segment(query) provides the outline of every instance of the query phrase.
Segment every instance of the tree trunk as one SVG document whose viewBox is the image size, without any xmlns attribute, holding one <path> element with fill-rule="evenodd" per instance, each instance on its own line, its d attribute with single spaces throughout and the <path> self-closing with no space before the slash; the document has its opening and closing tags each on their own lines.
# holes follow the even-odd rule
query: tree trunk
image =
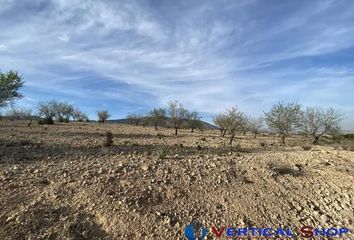
<svg viewBox="0 0 354 240">
<path fill-rule="evenodd" d="M 235 135 L 232 135 L 229 142 L 229 146 L 230 144 L 231 146 L 234 139 Z"/>
<path fill-rule="evenodd" d="M 246 135 L 246 131 L 243 131 L 243 135 Z"/>
<path fill-rule="evenodd" d="M 157 131 L 158 130 L 157 125 L 156 123 L 155 125 L 155 130 Z"/>
<path fill-rule="evenodd" d="M 194 128 L 191 128 L 191 133 L 195 132 L 194 131 Z"/>
<path fill-rule="evenodd" d="M 220 134 L 223 135 L 223 129 L 220 129 Z"/>
<path fill-rule="evenodd" d="M 285 145 L 286 145 L 286 135 L 284 134 L 282 135 L 281 136 L 282 144 Z"/>
<path fill-rule="evenodd" d="M 254 133 L 254 137 L 256 140 L 257 136 L 257 133 Z"/>
<path fill-rule="evenodd" d="M 175 135 L 179 134 L 178 133 L 178 128 L 175 128 Z"/>
<path fill-rule="evenodd" d="M 223 130 L 222 137 L 224 137 L 226 133 L 226 130 Z"/>
<path fill-rule="evenodd" d="M 314 138 L 312 143 L 315 145 L 317 145 L 319 142 L 320 136 L 313 135 L 315 136 L 313 136 Z"/>
</svg>

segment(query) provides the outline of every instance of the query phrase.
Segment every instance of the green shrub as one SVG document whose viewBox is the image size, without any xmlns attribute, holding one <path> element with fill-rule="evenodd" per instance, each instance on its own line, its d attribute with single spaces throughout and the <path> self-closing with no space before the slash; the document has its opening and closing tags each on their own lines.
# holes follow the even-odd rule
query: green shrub
<svg viewBox="0 0 354 240">
<path fill-rule="evenodd" d="M 50 117 L 44 117 L 46 118 L 42 118 L 38 120 L 38 124 L 41 125 L 49 125 L 54 124 L 54 122 L 52 118 Z"/>
</svg>

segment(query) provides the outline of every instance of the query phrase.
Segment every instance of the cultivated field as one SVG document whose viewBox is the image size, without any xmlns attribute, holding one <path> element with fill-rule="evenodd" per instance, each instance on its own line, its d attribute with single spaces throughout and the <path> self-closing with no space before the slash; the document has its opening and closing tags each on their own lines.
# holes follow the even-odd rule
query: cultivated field
<svg viewBox="0 0 354 240">
<path fill-rule="evenodd" d="M 255 140 L 252 135 L 237 136 L 231 149 L 228 145 L 228 139 L 221 137 L 218 131 L 191 132 L 182 129 L 176 137 L 172 129 L 158 129 L 112 124 L 82 123 L 59 124 L 50 126 L 33 124 L 27 128 L 27 122 L 1 121 L 0 128 L 0 239 L 184 239 L 184 227 L 194 219 L 206 226 L 275 227 L 289 226 L 296 229 L 305 225 L 329 227 L 353 226 L 354 164 L 354 152 L 343 150 L 329 143 L 304 150 L 302 146 L 310 144 L 311 140 L 299 136 L 288 139 L 288 146 L 282 146 L 276 136 L 260 136 Z M 106 131 L 112 131 L 115 143 L 109 147 L 103 147 Z"/>
</svg>

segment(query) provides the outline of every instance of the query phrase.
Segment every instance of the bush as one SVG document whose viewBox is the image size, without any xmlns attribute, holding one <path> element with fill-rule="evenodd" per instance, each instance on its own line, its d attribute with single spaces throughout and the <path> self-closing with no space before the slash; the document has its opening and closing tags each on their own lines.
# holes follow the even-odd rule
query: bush
<svg viewBox="0 0 354 240">
<path fill-rule="evenodd" d="M 113 143 L 113 136 L 112 132 L 108 131 L 107 133 L 106 131 L 106 140 L 105 138 L 104 146 L 108 147 L 112 145 Z"/>
<path fill-rule="evenodd" d="M 345 139 L 345 141 L 344 139 L 341 143 L 341 146 L 343 150 L 352 151 L 354 151 L 354 142 L 350 140 Z"/>
<path fill-rule="evenodd" d="M 167 149 L 165 147 L 161 147 L 157 149 L 156 152 L 158 159 L 164 159 L 166 157 L 167 153 Z"/>
<path fill-rule="evenodd" d="M 40 119 L 38 121 L 39 126 L 40 125 L 50 125 L 54 124 L 54 122 L 52 118 L 48 117 Z"/>
<path fill-rule="evenodd" d="M 353 141 L 354 141 L 354 134 L 346 134 L 342 136 L 345 138 L 343 139 L 347 139 Z"/>
<path fill-rule="evenodd" d="M 310 146 L 304 145 L 306 146 L 302 146 L 303 150 L 308 151 L 312 149 L 312 147 Z"/>
</svg>

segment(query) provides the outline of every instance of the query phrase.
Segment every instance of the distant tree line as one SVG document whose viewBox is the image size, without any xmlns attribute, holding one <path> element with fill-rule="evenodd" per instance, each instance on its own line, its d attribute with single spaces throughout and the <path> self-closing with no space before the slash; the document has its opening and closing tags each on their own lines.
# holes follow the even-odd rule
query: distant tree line
<svg viewBox="0 0 354 240">
<path fill-rule="evenodd" d="M 321 137 L 327 134 L 334 135 L 340 133 L 340 123 L 342 119 L 342 115 L 336 110 L 332 108 L 310 107 L 303 107 L 296 102 L 279 102 L 271 107 L 272 108 L 261 117 L 255 118 L 246 115 L 235 106 L 228 109 L 221 113 L 214 116 L 213 121 L 220 131 L 222 137 L 230 135 L 229 144 L 232 144 L 236 134 L 250 132 L 254 135 L 255 139 L 265 124 L 279 135 L 283 144 L 287 143 L 285 139 L 296 131 L 301 131 L 313 138 L 313 144 L 318 144 Z M 188 111 L 179 101 L 170 101 L 165 108 L 154 108 L 145 116 L 130 113 L 127 117 L 128 123 L 132 125 L 142 125 L 153 124 L 156 130 L 168 120 L 173 128 L 176 136 L 184 121 L 186 122 L 193 133 L 195 129 L 204 127 L 200 114 L 196 111 Z M 18 90 L 23 86 L 24 82 L 21 75 L 16 71 L 11 71 L 4 73 L 0 72 L 0 108 L 12 105 L 7 115 L 14 119 L 28 119 L 32 117 L 32 111 L 24 108 L 14 108 L 12 104 L 15 100 L 19 99 L 23 96 Z M 39 123 L 44 124 L 51 124 L 55 121 L 61 122 L 78 121 L 88 121 L 87 115 L 73 105 L 66 102 L 61 102 L 54 100 L 44 102 L 40 102 L 37 107 L 37 113 L 40 118 Z M 104 124 L 110 116 L 107 110 L 97 111 L 98 121 Z"/>
<path fill-rule="evenodd" d="M 168 120 L 170 126 L 172 126 L 177 136 L 178 131 L 181 127 L 186 125 L 193 133 L 195 129 L 203 129 L 203 123 L 201 120 L 202 117 L 200 115 L 197 111 L 189 111 L 178 101 L 174 100 L 167 103 L 166 108 L 155 108 L 150 111 L 145 115 L 134 114 L 130 113 L 127 116 L 127 120 L 128 124 L 133 125 L 140 125 L 144 126 L 149 125 L 153 125 L 156 131 L 160 127 L 165 126 Z"/>
<path fill-rule="evenodd" d="M 303 109 L 301 105 L 295 102 L 286 103 L 280 102 L 273 105 L 271 109 L 267 112 L 264 112 L 264 117 L 254 118 L 248 117 L 243 113 L 239 111 L 237 107 L 233 107 L 215 116 L 213 121 L 219 128 L 223 137 L 228 133 L 230 136 L 230 143 L 231 145 L 236 132 L 243 133 L 246 131 L 253 132 L 255 139 L 263 127 L 264 122 L 274 131 L 280 136 L 281 142 L 285 145 L 287 137 L 296 131 L 301 131 L 313 137 L 313 144 L 318 144 L 321 137 L 326 134 L 337 134 L 340 130 L 340 123 L 342 119 L 342 115 L 337 111 L 332 108 L 325 109 L 320 107 L 307 107 Z"/>
<path fill-rule="evenodd" d="M 37 107 L 38 114 L 43 124 L 52 124 L 55 120 L 59 122 L 62 122 L 67 123 L 71 120 L 79 122 L 88 121 L 88 119 L 87 115 L 73 105 L 66 102 L 60 102 L 56 100 L 53 100 L 45 102 L 40 102 Z"/>
</svg>

